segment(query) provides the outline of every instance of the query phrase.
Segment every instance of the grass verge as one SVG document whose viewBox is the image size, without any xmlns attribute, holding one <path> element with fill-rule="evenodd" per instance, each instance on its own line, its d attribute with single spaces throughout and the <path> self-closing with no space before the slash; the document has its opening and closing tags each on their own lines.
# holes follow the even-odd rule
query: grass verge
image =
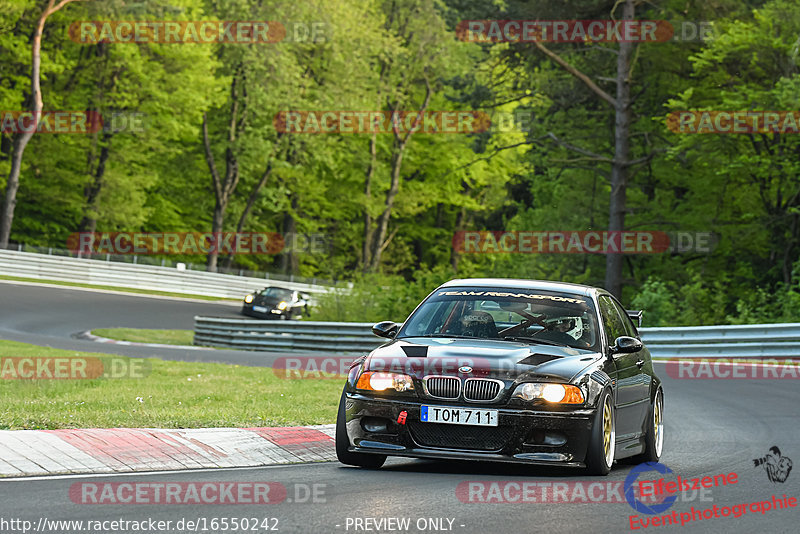
<svg viewBox="0 0 800 534">
<path fill-rule="evenodd" d="M 192 345 L 193 339 L 193 330 L 149 329 L 123 328 L 107 328 L 92 330 L 92 334 L 99 336 L 117 340 L 141 343 L 153 343 L 177 345 Z"/>
<path fill-rule="evenodd" d="M 76 282 L 32 278 L 4 275 L 0 275 L 0 280 L 18 281 L 35 283 L 50 284 L 71 287 L 81 287 L 93 289 L 108 290 L 130 293 L 174 297 L 189 298 L 201 300 L 216 301 L 232 301 L 237 300 L 218 297 L 181 293 L 135 288 L 89 284 Z"/>
<path fill-rule="evenodd" d="M 212 363 L 177 362 L 70 351 L 0 340 L 0 429 L 31 429 L 141 427 L 173 428 L 285 426 L 334 423 L 343 381 L 315 379 L 293 380 L 277 378 L 271 369 Z M 30 364 L 22 365 L 22 359 L 36 359 L 33 365 L 55 365 L 56 358 L 81 358 L 89 362 L 89 368 L 102 360 L 103 370 L 129 368 L 134 364 L 142 371 L 139 378 L 53 379 L 13 379 L 14 374 L 30 371 Z M 40 363 L 49 358 L 49 364 Z"/>
</svg>

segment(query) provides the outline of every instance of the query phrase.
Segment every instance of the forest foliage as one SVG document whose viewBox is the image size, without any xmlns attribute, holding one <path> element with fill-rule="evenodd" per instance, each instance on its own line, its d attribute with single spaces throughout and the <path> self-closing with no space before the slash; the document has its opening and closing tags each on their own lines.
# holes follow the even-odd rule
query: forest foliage
<svg viewBox="0 0 800 534">
<path fill-rule="evenodd" d="M 610 161 L 614 156 L 614 112 L 580 80 L 531 43 L 478 43 L 458 38 L 459 21 L 482 19 L 609 20 L 619 16 L 619 2 L 600 0 L 533 1 L 509 0 L 109 0 L 73 2 L 49 17 L 43 30 L 41 81 L 44 110 L 89 110 L 103 115 L 107 126 L 90 134 L 35 134 L 24 154 L 10 242 L 64 248 L 73 232 L 190 232 L 231 231 L 323 234 L 331 245 L 323 251 L 218 257 L 219 266 L 286 273 L 354 283 L 350 294 L 331 293 L 313 318 L 335 320 L 403 319 L 435 285 L 447 279 L 484 276 L 543 279 L 603 285 L 606 263 L 603 254 L 469 254 L 453 249 L 453 235 L 462 231 L 601 231 L 609 226 Z M 796 0 L 658 0 L 636 3 L 636 19 L 669 21 L 677 30 L 704 23 L 704 38 L 635 44 L 629 81 L 631 91 L 630 170 L 628 175 L 625 228 L 634 231 L 713 232 L 716 245 L 709 251 L 624 256 L 622 302 L 645 309 L 647 326 L 796 321 L 800 311 L 800 135 L 774 133 L 736 134 L 679 134 L 668 129 L 668 114 L 682 110 L 800 110 L 800 6 Z M 274 120 L 278 112 L 341 110 L 415 111 L 426 110 L 481 111 L 495 118 L 515 116 L 526 119 L 510 128 L 495 122 L 488 131 L 469 134 L 292 134 L 279 131 Z M 75 22 L 107 20 L 230 21 L 281 21 L 287 36 L 275 43 L 79 43 L 69 33 Z M 48 0 L 0 0 L 0 111 L 27 109 L 30 103 L 31 37 Z M 553 43 L 546 46 L 611 95 L 619 50 L 615 43 Z M 0 189 L 5 189 L 16 135 L 5 129 L 0 136 Z M 203 256 L 172 256 L 178 260 L 204 263 Z M 141 118 L 138 128 L 125 127 L 124 118 Z"/>
</svg>

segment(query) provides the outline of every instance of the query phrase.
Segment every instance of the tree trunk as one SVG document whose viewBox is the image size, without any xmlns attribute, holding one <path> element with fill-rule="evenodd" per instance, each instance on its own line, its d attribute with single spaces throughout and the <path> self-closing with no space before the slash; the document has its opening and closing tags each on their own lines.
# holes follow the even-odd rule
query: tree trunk
<svg viewBox="0 0 800 534">
<path fill-rule="evenodd" d="M 217 272 L 218 258 L 222 241 L 221 233 L 223 229 L 225 213 L 229 202 L 238 184 L 240 176 L 237 157 L 234 148 L 239 130 L 245 128 L 245 119 L 247 108 L 247 102 L 239 103 L 243 96 L 239 91 L 241 67 L 234 75 L 231 86 L 231 102 L 227 141 L 227 147 L 225 151 L 225 176 L 221 177 L 215 163 L 208 131 L 208 123 L 207 114 L 203 113 L 202 134 L 206 161 L 210 171 L 215 199 L 215 207 L 212 222 L 212 232 L 214 236 L 214 243 L 207 256 L 207 272 Z"/>
<path fill-rule="evenodd" d="M 299 265 L 297 253 L 293 248 L 296 238 L 295 234 L 297 230 L 296 221 L 293 214 L 297 207 L 297 199 L 296 195 L 292 195 L 291 200 L 291 209 L 285 212 L 283 224 L 284 238 L 291 238 L 292 242 L 286 244 L 288 245 L 281 256 L 280 265 L 281 271 L 285 274 L 297 274 L 299 270 Z"/>
<path fill-rule="evenodd" d="M 214 237 L 213 246 L 210 250 L 207 256 L 207 272 L 217 272 L 218 268 L 217 265 L 219 253 L 219 249 L 222 239 L 221 233 L 223 228 L 224 216 L 226 207 L 219 199 L 215 202 L 215 206 L 212 221 L 212 233 Z"/>
<path fill-rule="evenodd" d="M 466 212 L 466 208 L 462 206 L 457 214 L 455 226 L 455 230 L 456 234 L 464 230 L 465 224 Z M 453 271 L 457 272 L 461 256 L 456 247 L 451 245 L 450 250 L 450 261 Z"/>
<path fill-rule="evenodd" d="M 392 164 L 391 184 L 386 196 L 385 207 L 378 219 L 374 237 L 371 255 L 370 271 L 375 272 L 379 266 L 384 248 L 388 225 L 395 198 L 399 190 L 400 179 L 400 175 L 406 143 L 400 140 L 395 147 L 397 147 L 393 155 Z"/>
<path fill-rule="evenodd" d="M 364 231 L 362 253 L 362 269 L 365 273 L 369 270 L 371 263 L 370 247 L 373 236 L 372 219 L 369 212 L 369 207 L 371 196 L 371 186 L 377 162 L 377 134 L 373 133 L 371 137 L 369 146 L 370 152 L 370 162 L 366 176 L 365 183 L 364 227 Z"/>
<path fill-rule="evenodd" d="M 592 91 L 611 106 L 615 113 L 614 143 L 615 147 L 615 156 L 612 163 L 608 231 L 613 232 L 620 232 L 624 230 L 626 206 L 626 191 L 630 164 L 630 131 L 631 121 L 630 72 L 634 45 L 630 42 L 619 42 L 616 81 L 617 85 L 616 98 L 607 93 L 590 78 L 538 41 L 532 44 L 548 57 L 582 82 Z M 605 288 L 618 297 L 621 295 L 622 285 L 623 255 L 619 252 L 620 237 L 617 233 L 613 238 L 618 252 L 606 251 L 606 265 Z M 570 150 L 593 157 L 596 161 L 607 161 L 606 158 L 560 141 L 550 134 L 554 141 Z M 633 20 L 635 12 L 634 0 L 624 0 L 622 20 Z"/>
<path fill-rule="evenodd" d="M 372 245 L 372 249 L 370 265 L 370 271 L 375 272 L 379 268 L 383 251 L 389 242 L 386 237 L 389 222 L 395 198 L 399 190 L 401 169 L 404 154 L 413 133 L 413 129 L 409 129 L 403 136 L 395 128 L 394 135 L 394 148 L 392 156 L 392 162 L 390 187 L 387 192 L 384 211 L 379 216 Z M 424 80 L 426 88 L 426 93 L 422 104 L 418 112 L 418 117 L 422 117 L 427 110 L 432 96 L 432 89 L 427 76 Z M 400 105 L 396 105 L 389 111 L 393 113 L 399 109 Z"/>
<path fill-rule="evenodd" d="M 11 227 L 13 222 L 14 213 L 16 204 L 16 196 L 19 186 L 19 178 L 22 158 L 24 150 L 32 135 L 33 134 L 23 133 L 16 137 L 14 141 L 12 156 L 11 157 L 12 163 L 5 191 L 5 196 L 2 213 L 0 213 L 0 249 L 4 249 L 8 247 Z"/>
<path fill-rule="evenodd" d="M 626 194 L 630 148 L 629 136 L 631 119 L 630 82 L 629 78 L 633 46 L 632 42 L 620 42 L 617 65 L 617 90 L 615 102 L 615 157 L 612 165 L 608 231 L 618 233 L 624 230 L 626 204 Z M 607 252 L 606 265 L 605 288 L 619 298 L 622 291 L 623 254 L 619 252 Z M 634 5 L 632 0 L 627 0 L 623 8 L 623 20 L 632 20 L 634 16 Z M 614 240 L 617 246 L 621 246 L 621 236 L 617 235 Z"/>
<path fill-rule="evenodd" d="M 110 142 L 112 135 L 110 132 L 103 135 L 103 144 L 98 161 L 97 167 L 93 173 L 93 177 L 92 182 L 85 187 L 84 193 L 86 201 L 85 211 L 79 227 L 79 232 L 94 232 L 96 229 L 96 220 L 95 211 L 97 207 L 97 200 L 103 185 L 104 174 L 107 160 L 110 154 Z"/>
<path fill-rule="evenodd" d="M 246 205 L 241 214 L 236 229 L 237 234 L 243 231 L 247 219 L 257 199 L 260 192 L 268 181 L 272 171 L 272 162 L 270 161 L 267 165 L 266 169 L 258 183 L 254 187 L 249 196 Z M 225 268 L 228 269 L 233 265 L 234 254 L 229 254 L 225 263 Z"/>
<path fill-rule="evenodd" d="M 32 126 L 28 132 L 24 132 L 15 137 L 11 159 L 11 166 L 7 182 L 4 201 L 0 215 L 0 249 L 4 249 L 8 246 L 15 208 L 23 155 L 26 147 L 38 126 L 43 106 L 40 84 L 40 74 L 41 58 L 40 54 L 43 29 L 47 18 L 74 0 L 62 0 L 55 6 L 55 0 L 49 0 L 48 4 L 39 19 L 32 40 L 31 95 L 30 102 L 33 115 Z"/>
</svg>

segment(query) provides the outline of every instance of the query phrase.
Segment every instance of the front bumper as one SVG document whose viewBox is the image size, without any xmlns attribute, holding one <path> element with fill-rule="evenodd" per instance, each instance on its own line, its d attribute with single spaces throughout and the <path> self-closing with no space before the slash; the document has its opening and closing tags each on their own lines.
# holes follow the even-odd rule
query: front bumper
<svg viewBox="0 0 800 534">
<path fill-rule="evenodd" d="M 422 400 L 418 398 L 398 400 L 368 397 L 357 393 L 347 393 L 346 398 L 346 426 L 350 445 L 349 450 L 353 452 L 424 458 L 475 460 L 525 463 L 547 465 L 583 466 L 589 440 L 594 409 L 552 412 L 528 410 L 511 407 L 486 404 L 465 406 L 459 403 Z M 420 422 L 421 405 L 436 405 L 499 410 L 498 427 L 482 427 Z M 401 411 L 407 411 L 406 424 L 397 423 Z"/>
<path fill-rule="evenodd" d="M 242 307 L 241 313 L 245 315 L 258 318 L 269 319 L 280 319 L 281 315 L 285 313 L 284 311 L 276 309 L 272 309 L 266 306 L 267 311 L 265 312 L 255 311 L 252 304 L 244 304 Z"/>
</svg>

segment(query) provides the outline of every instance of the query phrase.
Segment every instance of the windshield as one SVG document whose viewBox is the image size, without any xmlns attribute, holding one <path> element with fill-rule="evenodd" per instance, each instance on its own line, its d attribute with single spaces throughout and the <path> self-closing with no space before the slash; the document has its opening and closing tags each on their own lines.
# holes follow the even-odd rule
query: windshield
<svg viewBox="0 0 800 534">
<path fill-rule="evenodd" d="M 595 310 L 590 298 L 576 295 L 524 289 L 450 288 L 436 290 L 407 320 L 397 337 L 428 337 L 481 338 L 568 346 L 581 349 L 600 350 Z"/>
<path fill-rule="evenodd" d="M 267 297 L 272 297 L 287 301 L 291 300 L 292 295 L 292 291 L 280 288 L 273 287 L 269 287 L 261 290 L 261 295 Z"/>
</svg>

